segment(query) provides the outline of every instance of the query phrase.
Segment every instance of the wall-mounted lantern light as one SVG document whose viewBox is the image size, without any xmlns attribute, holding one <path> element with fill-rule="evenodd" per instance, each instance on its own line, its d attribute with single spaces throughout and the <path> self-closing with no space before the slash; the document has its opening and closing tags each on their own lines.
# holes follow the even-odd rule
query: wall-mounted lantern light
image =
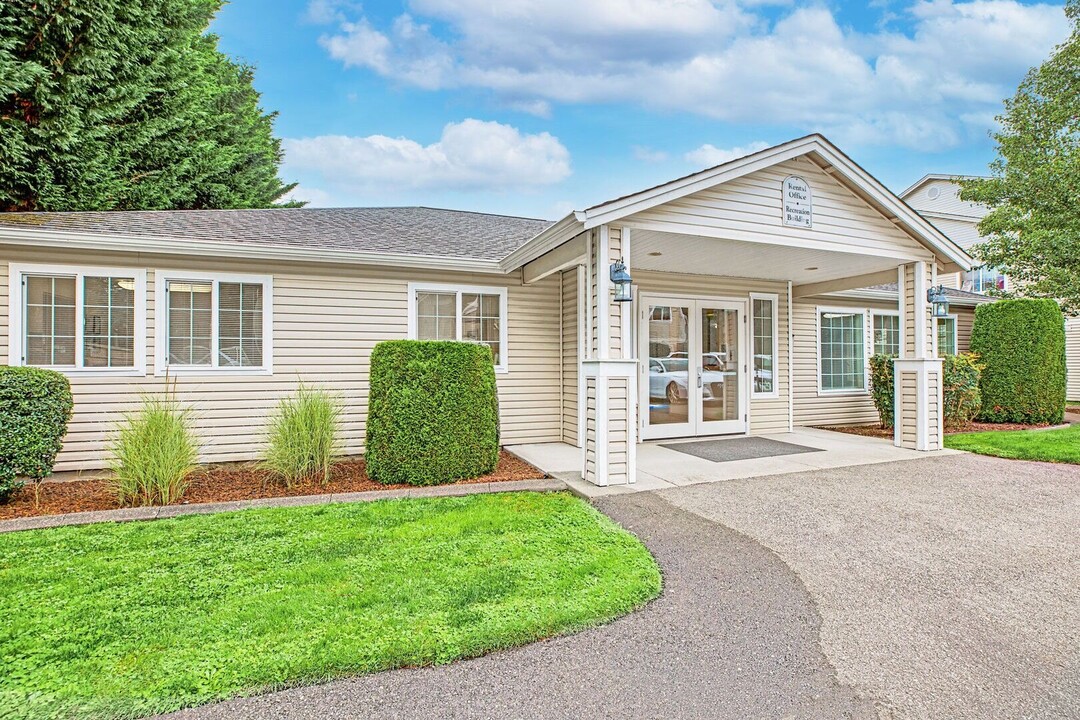
<svg viewBox="0 0 1080 720">
<path fill-rule="evenodd" d="M 614 287 L 614 302 L 627 302 L 632 300 L 632 291 L 631 287 L 632 279 L 623 261 L 621 259 L 611 264 L 610 269 L 610 279 Z"/>
<path fill-rule="evenodd" d="M 931 305 L 933 318 L 947 317 L 949 309 L 948 297 L 944 286 L 941 285 L 927 289 L 927 300 Z"/>
</svg>

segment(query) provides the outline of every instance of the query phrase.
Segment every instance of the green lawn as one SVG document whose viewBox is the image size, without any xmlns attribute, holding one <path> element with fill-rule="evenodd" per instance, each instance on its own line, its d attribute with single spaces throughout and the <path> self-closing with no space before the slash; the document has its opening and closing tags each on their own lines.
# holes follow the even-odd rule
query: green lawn
<svg viewBox="0 0 1080 720">
<path fill-rule="evenodd" d="M 1080 464 L 1080 425 L 1075 425 L 1066 428 L 1050 430 L 994 431 L 946 435 L 945 440 L 946 447 L 982 454 L 1006 458 Z"/>
<path fill-rule="evenodd" d="M 0 717 L 135 717 L 264 690 L 397 667 L 442 663 L 589 627 L 632 611 L 660 593 L 661 577 L 655 561 L 639 541 L 586 504 L 566 494 L 503 493 L 455 498 L 392 500 L 369 503 L 251 511 L 146 522 L 59 528 L 0 535 Z"/>
</svg>

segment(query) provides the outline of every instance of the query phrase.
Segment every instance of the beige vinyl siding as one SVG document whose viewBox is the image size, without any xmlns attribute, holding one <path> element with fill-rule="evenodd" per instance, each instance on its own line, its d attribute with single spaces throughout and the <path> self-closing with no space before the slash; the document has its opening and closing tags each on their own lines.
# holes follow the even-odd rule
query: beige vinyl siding
<svg viewBox="0 0 1080 720">
<path fill-rule="evenodd" d="M 774 369 L 779 395 L 777 399 L 751 399 L 749 408 L 751 433 L 758 434 L 787 431 L 789 426 L 788 343 L 787 283 L 748 279 L 701 275 L 666 273 L 631 269 L 638 293 L 681 295 L 735 300 L 746 302 L 749 313 L 749 292 L 771 293 L 777 295 L 777 322 L 776 355 Z M 640 328 L 640 318 L 643 307 L 637 303 L 638 333 L 643 332 Z M 750 362 L 750 349 L 746 347 L 744 357 Z M 747 336 L 744 332 L 744 343 Z"/>
<path fill-rule="evenodd" d="M 926 421 L 927 425 L 927 440 L 929 448 L 940 448 L 941 438 L 939 434 L 939 420 L 941 416 L 943 387 L 941 373 L 933 370 L 927 370 L 927 383 L 930 388 L 938 388 L 934 391 L 928 392 Z"/>
<path fill-rule="evenodd" d="M 899 414 L 895 421 L 900 429 L 902 444 L 906 447 L 915 447 L 917 440 L 917 410 L 918 388 L 917 372 L 901 372 L 899 379 L 900 390 L 899 407 Z"/>
<path fill-rule="evenodd" d="M 562 344 L 561 348 L 562 380 L 561 406 L 562 414 L 562 441 L 577 446 L 579 445 L 578 429 L 579 359 L 580 331 L 578 325 L 579 303 L 578 280 L 578 270 L 576 267 L 562 272 L 560 277 L 562 302 L 561 309 L 561 328 Z"/>
<path fill-rule="evenodd" d="M 590 377 L 586 379 L 586 445 L 585 449 L 586 475 L 595 477 L 596 469 L 596 462 L 597 440 L 596 434 L 597 404 L 596 400 L 597 394 L 597 378 Z"/>
<path fill-rule="evenodd" d="M 260 456 L 264 419 L 282 395 L 294 389 L 298 381 L 318 383 L 339 393 L 345 404 L 344 422 L 345 450 L 352 455 L 363 451 L 370 351 L 378 341 L 407 337 L 407 285 L 410 281 L 508 286 L 508 373 L 497 375 L 503 442 L 508 443 L 559 441 L 562 435 L 559 277 L 553 276 L 531 286 L 521 286 L 519 274 L 507 276 L 369 267 L 261 263 L 113 253 L 67 253 L 27 249 L 20 251 L 5 250 L 0 259 L 0 341 L 6 363 L 8 339 L 8 262 L 148 268 L 147 373 L 146 377 L 71 377 L 76 410 L 56 470 L 102 468 L 106 441 L 122 412 L 136 408 L 140 393 L 163 391 L 165 378 L 154 377 L 156 303 L 153 268 L 273 275 L 274 372 L 272 376 L 244 375 L 184 376 L 175 379 L 179 399 L 195 408 L 197 429 L 203 443 L 202 460 L 210 462 L 251 459 Z"/>
<path fill-rule="evenodd" d="M 1080 400 L 1080 318 L 1067 319 L 1065 325 L 1066 349 L 1067 391 L 1066 395 L 1069 400 Z"/>
<path fill-rule="evenodd" d="M 968 352 L 970 349 L 970 343 L 971 333 L 974 321 L 974 308 L 970 307 L 962 307 L 953 305 L 950 312 L 956 316 L 957 342 L 957 346 L 958 352 Z"/>
<path fill-rule="evenodd" d="M 608 389 L 608 457 L 609 477 L 614 482 L 619 482 L 621 478 L 627 478 L 629 471 L 629 442 L 636 442 L 636 429 L 629 427 L 628 419 L 629 387 L 627 378 L 611 378 L 605 382 Z M 628 479 L 624 481 L 632 483 L 633 479 Z"/>
<path fill-rule="evenodd" d="M 937 275 L 937 283 L 946 287 L 960 289 L 962 284 L 962 277 L 961 273 L 942 273 Z"/>
<path fill-rule="evenodd" d="M 794 424 L 799 425 L 830 425 L 876 423 L 878 417 L 868 391 L 838 394 L 819 392 L 818 319 L 818 307 L 848 308 L 865 312 L 864 331 L 865 344 L 864 354 L 868 359 L 872 351 L 872 310 L 897 312 L 897 303 L 845 299 L 830 297 L 798 299 L 793 303 L 794 399 Z"/>
<path fill-rule="evenodd" d="M 754 242 L 781 242 L 788 244 L 802 240 L 829 243 L 828 249 L 847 252 L 856 247 L 858 253 L 876 250 L 883 253 L 925 251 L 909 236 L 837 181 L 805 158 L 797 158 L 635 214 L 628 219 L 635 227 L 708 235 L 718 235 L 727 239 Z M 813 213 L 813 229 L 790 227 L 782 225 L 782 202 L 781 183 L 790 175 L 802 176 L 812 187 Z"/>
<path fill-rule="evenodd" d="M 959 246 L 967 250 L 982 241 L 978 231 L 978 220 L 964 221 L 930 217 L 932 224 Z"/>
<path fill-rule="evenodd" d="M 959 185 L 947 179 L 930 180 L 916 188 L 909 194 L 903 198 L 908 205 L 920 212 L 945 214 L 972 217 L 978 219 L 984 216 L 987 212 L 986 208 L 975 203 L 964 201 L 959 198 Z M 934 199 L 930 199 L 928 194 L 931 188 L 937 188 L 940 194 Z"/>
</svg>

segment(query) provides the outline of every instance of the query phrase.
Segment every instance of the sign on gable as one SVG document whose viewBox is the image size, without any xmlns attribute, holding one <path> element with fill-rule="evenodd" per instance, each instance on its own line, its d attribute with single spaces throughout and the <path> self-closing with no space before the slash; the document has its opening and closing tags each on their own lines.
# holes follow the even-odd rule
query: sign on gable
<svg viewBox="0 0 1080 720">
<path fill-rule="evenodd" d="M 782 207 L 783 225 L 797 227 L 812 228 L 812 200 L 810 186 L 804 179 L 797 176 L 789 176 L 783 181 L 782 192 Z"/>
</svg>

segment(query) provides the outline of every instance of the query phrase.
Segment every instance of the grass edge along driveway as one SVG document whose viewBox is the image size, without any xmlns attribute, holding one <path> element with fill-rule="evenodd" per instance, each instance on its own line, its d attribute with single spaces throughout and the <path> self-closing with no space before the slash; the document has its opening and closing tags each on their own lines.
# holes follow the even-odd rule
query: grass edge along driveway
<svg viewBox="0 0 1080 720">
<path fill-rule="evenodd" d="M 0 536 L 0 653 L 3 663 L 0 704 L 20 718 L 105 718 L 136 717 L 247 694 L 398 667 L 445 663 L 601 624 L 633 610 L 660 594 L 661 578 L 657 563 L 639 541 L 589 505 L 565 493 L 502 493 L 498 494 L 260 510 L 144 522 L 43 529 Z"/>
<path fill-rule="evenodd" d="M 1006 431 L 993 431 L 955 434 L 945 436 L 945 447 L 1002 458 L 1076 464 L 1080 464 L 1080 424 L 1067 427 L 1047 430 L 1042 429 Z"/>
</svg>

